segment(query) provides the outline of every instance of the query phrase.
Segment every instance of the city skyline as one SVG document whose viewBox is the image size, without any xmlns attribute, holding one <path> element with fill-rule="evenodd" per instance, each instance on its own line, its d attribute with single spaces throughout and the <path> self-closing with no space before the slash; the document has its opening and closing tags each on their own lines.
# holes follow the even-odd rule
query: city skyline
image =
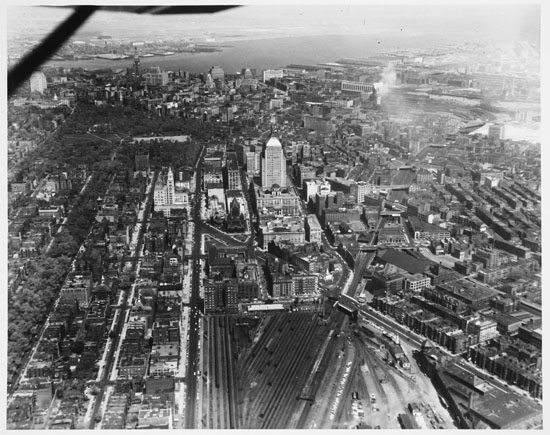
<svg viewBox="0 0 550 435">
<path fill-rule="evenodd" d="M 100 10 L 26 80 L 7 97 L 7 219 L 4 233 L 8 266 L 6 298 L 6 429 L 91 429 L 541 429 L 543 425 L 543 179 L 541 5 L 537 3 L 395 4 L 295 5 L 248 5 L 209 15 L 158 16 Z M 18 7 L 7 5 L 7 69 L 18 63 L 72 8 Z"/>
</svg>

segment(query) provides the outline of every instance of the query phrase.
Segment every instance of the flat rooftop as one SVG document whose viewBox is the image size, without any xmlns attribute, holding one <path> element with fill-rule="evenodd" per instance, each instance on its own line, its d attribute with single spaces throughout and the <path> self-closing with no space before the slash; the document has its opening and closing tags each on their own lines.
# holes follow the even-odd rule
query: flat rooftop
<svg viewBox="0 0 550 435">
<path fill-rule="evenodd" d="M 466 279 L 463 279 L 448 283 L 437 284 L 436 288 L 457 296 L 465 300 L 472 302 L 478 302 L 490 298 L 499 294 L 499 292 L 486 286 L 478 285 Z"/>
<path fill-rule="evenodd" d="M 412 274 L 419 273 L 423 273 L 425 269 L 432 263 L 428 260 L 421 260 L 413 257 L 400 251 L 393 249 L 389 249 L 377 256 L 384 264 L 389 263 L 394 265 Z"/>
<path fill-rule="evenodd" d="M 462 405 L 464 410 L 467 409 L 469 392 L 473 393 L 474 397 L 472 410 L 493 426 L 503 428 L 520 428 L 515 424 L 520 424 L 530 418 L 535 418 L 538 414 L 542 419 L 542 406 L 533 400 L 515 392 L 499 381 L 484 378 L 482 372 L 462 361 L 456 361 L 446 366 L 442 371 L 444 383 L 456 401 Z"/>
</svg>

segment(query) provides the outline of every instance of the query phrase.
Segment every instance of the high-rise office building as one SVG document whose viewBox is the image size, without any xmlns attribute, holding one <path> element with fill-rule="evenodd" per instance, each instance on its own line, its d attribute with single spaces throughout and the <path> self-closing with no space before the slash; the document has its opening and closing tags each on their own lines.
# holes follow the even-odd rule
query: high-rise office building
<svg viewBox="0 0 550 435">
<path fill-rule="evenodd" d="M 266 82 L 273 78 L 283 78 L 284 74 L 283 70 L 281 69 L 268 69 L 263 72 L 263 81 Z"/>
<path fill-rule="evenodd" d="M 262 160 L 261 151 L 247 151 L 246 154 L 247 174 L 252 176 L 256 176 L 260 175 L 261 171 L 261 165 Z"/>
<path fill-rule="evenodd" d="M 36 92 L 43 93 L 44 91 L 47 87 L 47 82 L 46 77 L 42 71 L 38 71 L 34 73 L 33 73 L 30 78 L 30 88 L 31 92 Z"/>
<path fill-rule="evenodd" d="M 217 79 L 221 81 L 224 81 L 224 77 L 225 77 L 224 71 L 221 67 L 217 66 L 212 66 L 209 71 L 210 74 L 213 80 L 215 80 Z"/>
<path fill-rule="evenodd" d="M 140 74 L 140 60 L 139 55 L 137 51 L 137 46 L 135 47 L 134 62 L 134 66 L 133 71 L 136 76 L 139 76 Z"/>
<path fill-rule="evenodd" d="M 148 69 L 145 74 L 146 84 L 149 85 L 161 85 L 163 86 L 167 84 L 169 80 L 169 76 L 168 71 L 164 71 L 158 66 L 153 66 Z"/>
<path fill-rule="evenodd" d="M 488 133 L 488 138 L 493 141 L 496 140 L 503 140 L 505 136 L 505 126 L 502 124 L 494 124 L 489 126 Z"/>
<path fill-rule="evenodd" d="M 262 161 L 262 187 L 269 188 L 276 184 L 281 187 L 286 187 L 286 162 L 283 150 L 282 145 L 278 139 L 274 137 L 271 137 L 266 144 L 264 149 L 264 153 Z"/>
</svg>

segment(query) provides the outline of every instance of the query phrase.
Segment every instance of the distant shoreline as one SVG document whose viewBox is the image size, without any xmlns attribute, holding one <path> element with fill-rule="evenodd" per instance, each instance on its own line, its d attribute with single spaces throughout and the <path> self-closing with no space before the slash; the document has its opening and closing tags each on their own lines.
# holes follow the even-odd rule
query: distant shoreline
<svg viewBox="0 0 550 435">
<path fill-rule="evenodd" d="M 291 63 L 315 65 L 326 62 L 332 62 L 340 58 L 349 56 L 364 57 L 405 47 L 393 44 L 389 48 L 387 45 L 381 46 L 375 42 L 380 38 L 365 35 L 333 34 L 297 36 L 279 36 L 259 35 L 255 38 L 234 40 L 220 40 L 218 44 L 211 46 L 219 51 L 178 52 L 173 55 L 167 56 L 140 57 L 140 64 L 144 67 L 156 65 L 169 70 L 180 69 L 191 72 L 203 72 L 213 65 L 221 66 L 227 74 L 239 71 L 243 68 L 254 68 L 260 70 L 283 67 Z M 133 57 L 124 59 L 103 59 L 99 58 L 70 60 L 50 60 L 46 62 L 45 66 L 72 68 L 80 67 L 90 69 L 110 68 L 114 69 L 123 68 L 131 68 L 133 64 Z M 395 41 L 402 45 L 408 41 Z M 414 48 L 414 44 L 408 44 L 410 48 Z"/>
<path fill-rule="evenodd" d="M 444 39 L 439 37 L 436 45 L 432 34 L 412 36 L 399 35 L 394 36 L 381 32 L 366 34 L 324 34 L 301 36 L 286 36 L 263 34 L 252 35 L 246 39 L 222 38 L 215 42 L 211 41 L 207 44 L 220 51 L 180 52 L 167 56 L 140 57 L 140 63 L 142 67 L 158 66 L 165 70 L 176 71 L 180 70 L 195 73 L 203 73 L 214 65 L 222 67 L 226 73 L 232 74 L 245 68 L 256 69 L 258 74 L 263 70 L 284 67 L 289 64 L 316 65 L 337 60 L 346 57 L 364 58 L 386 52 L 403 51 L 414 51 L 422 47 L 423 51 L 437 48 L 445 50 L 445 46 L 464 43 L 464 39 L 460 36 Z M 95 69 L 108 68 L 115 69 L 133 68 L 133 57 L 119 60 L 102 59 L 76 60 L 49 60 L 45 65 L 54 67 Z M 218 35 L 212 35 L 212 39 L 218 39 Z"/>
<path fill-rule="evenodd" d="M 113 62 L 116 61 L 124 61 L 128 59 L 134 59 L 134 54 L 123 54 L 117 55 L 109 53 L 101 53 L 103 54 L 84 55 L 80 58 L 74 59 L 60 57 L 56 59 L 51 59 L 50 62 L 76 62 L 85 61 L 106 60 Z M 218 46 L 211 49 L 187 50 L 182 50 L 178 52 L 170 52 L 162 53 L 148 52 L 139 55 L 140 59 L 151 58 L 156 57 L 161 58 L 175 55 L 179 53 L 187 53 L 191 54 L 198 53 L 214 53 L 223 51 L 222 48 L 231 48 L 231 46 Z"/>
</svg>

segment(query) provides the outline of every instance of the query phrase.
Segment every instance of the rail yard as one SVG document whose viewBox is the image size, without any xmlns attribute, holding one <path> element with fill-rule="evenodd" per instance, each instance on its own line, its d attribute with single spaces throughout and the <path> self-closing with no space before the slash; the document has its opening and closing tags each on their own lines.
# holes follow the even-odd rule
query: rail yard
<svg viewBox="0 0 550 435">
<path fill-rule="evenodd" d="M 438 399 L 438 395 L 428 378 L 420 372 L 412 356 L 412 348 L 403 343 L 403 349 L 412 361 L 410 370 L 404 370 L 393 364 L 381 341 L 351 322 L 341 311 L 335 309 L 323 316 L 317 313 L 291 312 L 257 316 L 207 316 L 204 321 L 204 331 L 202 335 L 202 363 L 193 374 L 201 384 L 202 400 L 201 422 L 204 429 L 275 428 L 339 429 L 359 427 L 368 428 L 396 429 L 400 427 L 399 414 L 409 413 L 411 408 L 423 410 L 422 416 L 415 416 L 419 428 L 454 428 L 453 421 Z"/>
</svg>

